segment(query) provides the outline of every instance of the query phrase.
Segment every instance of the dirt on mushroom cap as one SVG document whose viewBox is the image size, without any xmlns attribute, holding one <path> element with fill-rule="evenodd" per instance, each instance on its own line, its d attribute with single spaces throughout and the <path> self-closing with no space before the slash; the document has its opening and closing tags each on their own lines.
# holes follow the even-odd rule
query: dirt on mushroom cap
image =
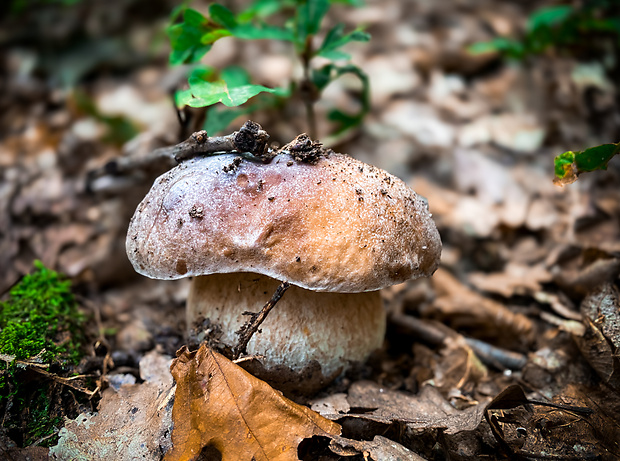
<svg viewBox="0 0 620 461">
<path fill-rule="evenodd" d="M 356 292 L 377 290 L 412 278 L 431 275 L 437 267 L 441 250 L 441 241 L 425 202 L 400 180 L 384 171 L 341 154 L 331 154 L 320 158 L 313 164 L 298 162 L 288 154 L 280 154 L 267 164 L 250 161 L 231 154 L 196 158 L 181 164 L 158 178 L 132 218 L 127 237 L 127 253 L 137 272 L 152 278 L 168 279 L 227 272 L 256 272 L 312 290 L 325 291 Z"/>
</svg>

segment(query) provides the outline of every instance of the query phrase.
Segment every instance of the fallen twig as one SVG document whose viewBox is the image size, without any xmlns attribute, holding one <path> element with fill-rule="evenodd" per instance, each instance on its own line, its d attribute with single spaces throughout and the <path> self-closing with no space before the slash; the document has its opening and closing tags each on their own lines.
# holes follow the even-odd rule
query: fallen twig
<svg viewBox="0 0 620 461">
<path fill-rule="evenodd" d="M 90 377 L 94 375 L 80 375 L 74 376 L 67 378 L 61 377 L 53 373 L 50 373 L 42 369 L 34 367 L 31 367 L 30 369 L 52 380 L 69 387 L 81 392 L 91 397 L 95 394 L 96 391 L 91 391 L 85 388 L 81 387 L 77 385 L 72 382 L 73 380 Z"/>
<path fill-rule="evenodd" d="M 522 354 L 497 347 L 489 344 L 480 340 L 464 337 L 467 344 L 483 363 L 501 369 L 521 370 L 527 362 L 527 357 Z M 449 334 L 431 323 L 411 316 L 400 314 L 390 315 L 390 322 L 395 325 L 403 332 L 427 343 L 438 346 L 443 345 Z M 459 333 L 454 332 L 455 335 Z"/>
<path fill-rule="evenodd" d="M 494 367 L 500 369 L 520 370 L 527 364 L 527 358 L 525 355 L 515 352 L 496 347 L 480 340 L 472 338 L 465 338 L 466 342 L 483 363 Z"/>
</svg>

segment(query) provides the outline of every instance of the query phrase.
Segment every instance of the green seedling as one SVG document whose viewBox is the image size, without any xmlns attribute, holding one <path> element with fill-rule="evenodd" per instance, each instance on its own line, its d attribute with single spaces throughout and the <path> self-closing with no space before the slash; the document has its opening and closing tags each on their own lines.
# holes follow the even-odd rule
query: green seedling
<svg viewBox="0 0 620 461">
<path fill-rule="evenodd" d="M 536 11 L 529 17 L 523 37 L 519 38 L 499 37 L 487 42 L 478 42 L 469 47 L 469 51 L 475 54 L 496 52 L 506 57 L 520 60 L 532 55 L 541 54 L 551 47 L 567 49 L 576 45 L 580 47 L 591 45 L 585 38 L 598 35 L 611 37 L 620 45 L 620 18 L 613 8 L 613 2 L 606 0 L 596 0 L 591 2 L 585 2 L 582 6 L 578 7 L 571 5 L 557 5 L 541 8 Z"/>
<path fill-rule="evenodd" d="M 303 67 L 303 78 L 287 87 L 272 88 L 252 83 L 251 78 L 243 69 L 236 67 L 219 70 L 202 66 L 194 68 L 189 77 L 189 88 L 176 93 L 175 99 L 178 106 L 209 107 L 205 129 L 210 133 L 221 131 L 237 116 L 248 114 L 265 106 L 265 102 L 239 107 L 258 95 L 271 95 L 272 106 L 298 93 L 304 103 L 311 137 L 316 138 L 316 124 L 314 106 L 324 88 L 332 81 L 347 73 L 358 77 L 362 85 L 360 111 L 356 114 L 350 114 L 334 109 L 328 114 L 329 118 L 339 123 L 338 133 L 358 125 L 369 110 L 369 92 L 368 79 L 361 69 L 348 62 L 350 57 L 342 48 L 350 42 L 366 42 L 371 37 L 360 29 L 347 32 L 343 24 L 337 24 L 327 31 L 322 31 L 321 26 L 325 17 L 335 0 L 255 0 L 248 8 L 237 14 L 220 4 L 210 4 L 207 17 L 193 9 L 183 6 L 173 11 L 172 24 L 167 30 L 171 45 L 170 63 L 174 65 L 185 64 L 196 64 L 209 52 L 216 41 L 226 37 L 234 37 L 245 40 L 276 40 L 290 43 Z M 313 64 L 318 56 L 329 61 L 318 67 Z M 325 35 L 320 44 L 316 43 L 318 35 Z M 353 0 L 344 1 L 339 3 L 358 4 Z"/>
<path fill-rule="evenodd" d="M 8 299 L 0 304 L 0 410 L 4 413 L 3 426 L 15 441 L 26 446 L 39 441 L 53 442 L 53 434 L 62 422 L 62 414 L 59 410 L 58 383 L 45 377 L 68 375 L 84 354 L 84 336 L 82 328 L 84 317 L 79 311 L 70 288 L 70 282 L 56 272 L 46 268 L 37 260 L 34 272 L 27 275 L 10 290 Z"/>
<path fill-rule="evenodd" d="M 605 144 L 580 151 L 568 151 L 556 157 L 554 161 L 555 176 L 554 183 L 558 185 L 566 185 L 575 182 L 581 173 L 607 169 L 607 164 L 615 155 L 620 154 L 620 143 L 614 144 Z"/>
<path fill-rule="evenodd" d="M 540 54 L 551 48 L 570 53 L 579 52 L 591 59 L 601 38 L 617 49 L 620 45 L 620 16 L 615 0 L 593 0 L 580 6 L 566 5 L 556 5 L 539 9 L 530 16 L 523 37 L 519 39 L 504 37 L 499 37 L 491 41 L 476 43 L 469 47 L 469 51 L 475 54 L 491 52 L 498 53 L 504 57 L 521 60 L 533 55 Z M 619 144 L 606 144 L 579 151 L 568 151 L 556 157 L 554 161 L 555 178 L 554 183 L 558 185 L 565 185 L 574 182 L 581 173 L 607 169 L 608 161 L 620 151 Z"/>
</svg>

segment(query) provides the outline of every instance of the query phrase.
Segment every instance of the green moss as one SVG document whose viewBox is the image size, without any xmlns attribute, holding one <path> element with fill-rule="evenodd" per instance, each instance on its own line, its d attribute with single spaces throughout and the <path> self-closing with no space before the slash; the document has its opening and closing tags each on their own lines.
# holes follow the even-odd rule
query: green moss
<svg viewBox="0 0 620 461">
<path fill-rule="evenodd" d="M 12 356 L 17 360 L 25 360 L 41 354 L 39 359 L 46 363 L 51 361 L 77 363 L 82 355 L 78 348 L 83 338 L 79 328 L 84 319 L 78 311 L 70 286 L 70 282 L 64 279 L 56 272 L 46 268 L 37 260 L 35 272 L 27 275 L 11 289 L 8 301 L 0 303 L 0 353 Z"/>
<path fill-rule="evenodd" d="M 0 354 L 4 354 L 0 366 L 0 404 L 10 417 L 4 418 L 5 428 L 18 434 L 22 444 L 28 445 L 49 435 L 63 422 L 58 408 L 51 403 L 61 401 L 57 394 L 64 391 L 62 387 L 25 367 L 22 362 L 35 362 L 45 365 L 48 372 L 60 375 L 70 374 L 83 356 L 83 346 L 85 339 L 83 331 L 84 317 L 78 310 L 69 281 L 56 272 L 47 268 L 40 262 L 36 260 L 34 272 L 26 276 L 10 290 L 8 299 L 0 304 Z"/>
<path fill-rule="evenodd" d="M 38 393 L 29 403 L 33 409 L 29 411 L 28 418 L 26 425 L 24 445 L 27 446 L 50 436 L 58 428 L 62 427 L 63 423 L 63 417 L 59 415 L 52 416 L 53 406 L 50 397 L 43 393 Z M 48 440 L 55 442 L 55 437 L 50 437 Z"/>
</svg>

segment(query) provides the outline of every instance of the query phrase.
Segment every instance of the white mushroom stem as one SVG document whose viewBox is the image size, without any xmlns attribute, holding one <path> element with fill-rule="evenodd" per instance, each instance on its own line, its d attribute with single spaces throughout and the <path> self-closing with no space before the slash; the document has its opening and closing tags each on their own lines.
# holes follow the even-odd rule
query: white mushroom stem
<svg viewBox="0 0 620 461">
<path fill-rule="evenodd" d="M 285 367 L 295 373 L 300 373 L 317 362 L 325 379 L 333 378 L 349 367 L 352 363 L 365 361 L 371 352 L 381 347 L 385 333 L 386 317 L 378 291 L 361 293 L 347 293 L 315 292 L 292 285 L 286 292 L 249 342 L 247 348 L 248 354 L 262 356 L 261 362 L 267 371 Z M 230 347 L 236 346 L 238 339 L 237 332 L 249 318 L 243 312 L 258 312 L 276 290 L 280 282 L 267 276 L 250 273 L 230 273 L 195 277 L 192 282 L 187 305 L 187 320 L 190 331 L 207 318 L 212 326 L 217 325 L 221 330 L 220 343 Z"/>
</svg>

